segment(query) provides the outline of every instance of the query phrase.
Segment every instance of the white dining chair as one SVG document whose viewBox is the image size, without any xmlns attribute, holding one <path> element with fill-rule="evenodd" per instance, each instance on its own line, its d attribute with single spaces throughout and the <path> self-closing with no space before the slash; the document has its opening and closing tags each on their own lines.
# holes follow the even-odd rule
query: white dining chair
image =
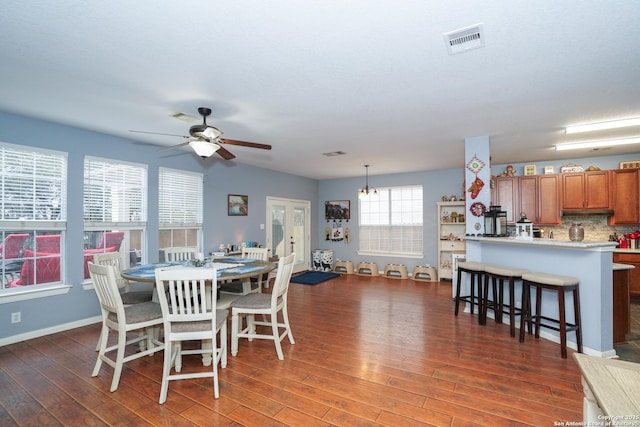
<svg viewBox="0 0 640 427">
<path fill-rule="evenodd" d="M 159 403 L 162 404 L 166 401 L 169 381 L 192 378 L 213 377 L 214 398 L 219 398 L 218 371 L 218 363 L 225 369 L 227 362 L 227 310 L 206 308 L 210 301 L 210 307 L 216 307 L 216 270 L 211 268 L 160 268 L 155 270 L 157 292 L 164 320 L 165 351 L 161 389 Z M 211 371 L 199 371 L 187 373 L 180 373 L 182 369 L 182 356 L 191 354 L 212 355 Z M 211 345 L 203 345 L 198 349 L 186 350 L 182 348 L 182 341 L 211 340 Z M 171 373 L 173 365 L 176 373 Z M 219 344 L 216 342 L 219 333 Z"/>
<path fill-rule="evenodd" d="M 89 261 L 88 265 L 91 279 L 100 304 L 102 316 L 102 327 L 99 342 L 99 353 L 92 374 L 92 378 L 98 375 L 103 362 L 114 368 L 114 373 L 110 389 L 111 393 L 117 389 L 124 364 L 132 360 L 155 353 L 164 349 L 164 344 L 154 339 L 152 329 L 163 323 L 162 311 L 159 305 L 150 301 L 142 303 L 124 306 L 117 284 L 115 268 L 110 265 L 99 265 Z M 146 339 L 146 350 L 138 352 L 125 356 L 125 349 L 127 345 L 142 341 Z M 111 346 L 107 346 L 110 330 L 117 332 L 117 343 Z M 127 332 L 146 329 L 146 333 L 131 339 L 127 340 Z M 116 351 L 116 358 L 112 359 L 107 355 L 112 351 Z"/>
<path fill-rule="evenodd" d="M 288 319 L 287 306 L 288 289 L 295 261 L 295 252 L 287 256 L 279 259 L 278 265 L 272 293 L 254 293 L 243 296 L 232 302 L 230 306 L 232 312 L 231 341 L 231 355 L 236 357 L 238 350 L 238 338 L 259 339 L 268 339 L 274 341 L 279 360 L 284 359 L 281 345 L 281 341 L 287 336 L 291 344 L 295 344 Z M 257 332 L 256 326 L 267 326 L 271 328 L 271 334 L 263 334 Z M 255 314 L 268 315 L 267 320 L 255 320 Z M 246 318 L 247 325 L 243 328 L 242 317 Z M 278 313 L 282 313 L 282 322 L 278 318 Z M 284 330 L 280 334 L 280 329 Z"/>
<path fill-rule="evenodd" d="M 202 259 L 203 257 L 202 253 L 199 252 L 197 247 L 183 246 L 185 247 L 170 247 L 164 248 L 165 260 L 169 262 L 180 261 L 186 261 L 196 259 Z"/>
<path fill-rule="evenodd" d="M 118 252 L 108 252 L 104 253 L 96 254 L 93 257 L 94 264 L 105 265 L 110 265 L 114 267 L 116 276 L 116 281 L 121 294 L 122 300 L 125 305 L 133 304 L 150 301 L 152 301 L 153 289 L 136 291 L 132 291 L 130 282 L 121 275 L 124 265 L 124 257 L 122 253 Z"/>
<path fill-rule="evenodd" d="M 253 259 L 264 261 L 269 261 L 269 248 L 248 247 L 244 247 L 242 250 L 242 258 Z M 258 283 L 258 291 L 261 292 L 263 283 L 267 283 L 266 284 L 267 289 L 269 285 L 270 274 L 266 274 L 259 277 L 251 280 Z"/>
</svg>

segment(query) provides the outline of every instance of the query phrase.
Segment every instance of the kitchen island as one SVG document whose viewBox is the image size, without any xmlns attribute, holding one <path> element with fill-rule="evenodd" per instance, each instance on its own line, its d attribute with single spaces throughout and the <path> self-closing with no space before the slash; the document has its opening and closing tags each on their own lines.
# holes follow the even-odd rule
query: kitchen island
<svg viewBox="0 0 640 427">
<path fill-rule="evenodd" d="M 580 304 L 584 353 L 602 357 L 616 357 L 613 345 L 613 251 L 616 246 L 615 242 L 577 242 L 545 239 L 522 240 L 512 237 L 492 237 L 466 236 L 466 260 L 526 269 L 532 272 L 540 272 L 577 277 L 580 281 Z M 542 314 L 557 318 L 558 303 L 555 293 L 543 292 Z M 542 328 L 539 336 L 559 343 L 558 332 Z M 568 346 L 576 350 L 575 334 L 569 333 L 567 338 Z M 570 298 L 566 298 L 567 313 L 573 313 L 573 304 Z M 516 289 L 516 300 L 521 301 L 521 287 L 519 283 Z M 567 321 L 574 320 L 570 314 Z"/>
</svg>

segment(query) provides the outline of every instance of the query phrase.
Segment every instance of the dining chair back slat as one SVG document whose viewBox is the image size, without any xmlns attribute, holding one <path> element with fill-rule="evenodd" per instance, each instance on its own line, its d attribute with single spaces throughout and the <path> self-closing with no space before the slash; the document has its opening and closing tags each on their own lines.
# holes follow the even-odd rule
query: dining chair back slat
<svg viewBox="0 0 640 427">
<path fill-rule="evenodd" d="M 198 252 L 198 247 L 167 247 L 169 248 L 164 248 L 165 260 L 170 262 L 181 261 L 186 261 L 194 259 L 202 259 L 202 254 Z"/>
<path fill-rule="evenodd" d="M 201 267 L 167 267 L 155 269 L 156 289 L 164 320 L 165 354 L 159 403 L 163 404 L 167 399 L 169 381 L 191 378 L 213 377 L 214 398 L 219 398 L 218 371 L 217 366 L 226 367 L 227 357 L 227 310 L 216 309 L 217 297 L 217 272 L 215 268 Z M 198 354 L 213 358 L 211 371 L 201 371 L 182 373 L 182 355 L 192 355 Z M 204 340 L 201 348 L 186 350 L 182 348 L 182 341 L 193 341 Z M 173 367 L 176 373 L 171 373 Z"/>
</svg>

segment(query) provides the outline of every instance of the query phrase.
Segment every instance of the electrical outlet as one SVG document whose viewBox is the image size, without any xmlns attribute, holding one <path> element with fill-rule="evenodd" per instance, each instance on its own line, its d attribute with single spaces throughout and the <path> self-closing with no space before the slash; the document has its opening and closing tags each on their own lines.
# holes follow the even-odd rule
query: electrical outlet
<svg viewBox="0 0 640 427">
<path fill-rule="evenodd" d="M 13 312 L 15 313 L 11 313 L 11 323 L 13 324 L 21 322 L 21 312 Z"/>
</svg>

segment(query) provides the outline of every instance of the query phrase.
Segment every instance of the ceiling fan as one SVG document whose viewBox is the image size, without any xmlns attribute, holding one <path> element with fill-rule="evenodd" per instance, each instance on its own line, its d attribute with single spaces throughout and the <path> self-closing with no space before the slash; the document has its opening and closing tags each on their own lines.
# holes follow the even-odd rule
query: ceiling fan
<svg viewBox="0 0 640 427">
<path fill-rule="evenodd" d="M 226 160 L 234 159 L 236 156 L 223 147 L 222 144 L 242 146 L 267 150 L 272 150 L 270 145 L 224 138 L 221 138 L 222 132 L 215 127 L 206 124 L 206 119 L 212 112 L 211 108 L 201 107 L 197 110 L 203 118 L 203 123 L 198 125 L 191 126 L 189 130 L 189 136 L 152 132 L 129 130 L 130 132 L 160 135 L 173 136 L 189 139 L 191 140 L 159 151 L 165 151 L 175 149 L 184 146 L 189 145 L 197 155 L 204 159 L 209 157 L 216 153 Z"/>
</svg>

